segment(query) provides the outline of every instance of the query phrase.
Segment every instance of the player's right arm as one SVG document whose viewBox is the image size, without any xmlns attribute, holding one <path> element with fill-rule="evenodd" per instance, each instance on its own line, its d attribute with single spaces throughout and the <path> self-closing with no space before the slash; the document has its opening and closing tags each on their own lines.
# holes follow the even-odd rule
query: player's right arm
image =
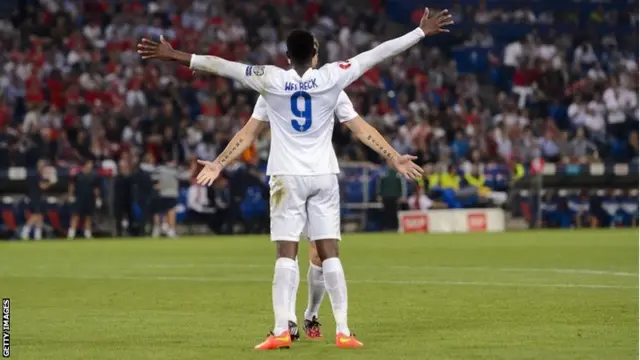
<svg viewBox="0 0 640 360">
<path fill-rule="evenodd" d="M 380 63 L 406 50 L 416 44 L 426 36 L 430 36 L 449 31 L 443 27 L 453 24 L 452 16 L 448 14 L 448 10 L 441 11 L 433 17 L 429 17 L 429 9 L 425 8 L 419 27 L 408 33 L 400 37 L 387 41 L 368 51 L 361 53 L 345 62 L 339 63 L 333 63 L 328 65 L 338 76 L 338 85 L 342 88 L 346 87 L 371 68 Z"/>
<path fill-rule="evenodd" d="M 155 59 L 165 61 L 173 61 L 189 67 L 195 71 L 201 71 L 215 74 L 236 80 L 246 86 L 261 93 L 265 90 L 267 84 L 265 79 L 276 67 L 270 66 L 254 66 L 226 60 L 216 56 L 211 56 L 191 54 L 174 49 L 162 36 L 159 42 L 144 38 L 140 42 L 137 47 L 137 51 L 141 55 L 142 59 Z"/>
<path fill-rule="evenodd" d="M 196 178 L 197 184 L 208 186 L 212 184 L 222 170 L 229 164 L 238 158 L 255 140 L 257 136 L 266 126 L 268 120 L 266 110 L 266 101 L 260 96 L 257 101 L 252 116 L 239 132 L 235 134 L 221 154 L 213 161 L 198 160 L 198 163 L 204 166 Z"/>
</svg>

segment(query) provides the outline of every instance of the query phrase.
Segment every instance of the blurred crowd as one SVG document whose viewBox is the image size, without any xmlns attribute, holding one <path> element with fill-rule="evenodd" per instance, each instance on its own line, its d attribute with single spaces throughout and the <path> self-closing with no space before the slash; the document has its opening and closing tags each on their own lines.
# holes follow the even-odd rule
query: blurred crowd
<svg viewBox="0 0 640 360">
<path fill-rule="evenodd" d="M 173 174 L 194 174 L 196 158 L 213 160 L 250 116 L 257 94 L 225 78 L 192 73 L 187 67 L 140 60 L 134 45 L 143 36 L 167 38 L 175 47 L 188 52 L 205 53 L 247 63 L 287 66 L 284 39 L 289 31 L 298 27 L 311 28 L 320 43 L 320 63 L 343 60 L 416 26 L 424 5 L 412 0 L 361 0 L 339 1 L 311 0 L 28 0 L 2 3 L 0 13 L 15 3 L 19 6 L 0 22 L 0 171 L 13 166 L 35 168 L 37 163 L 72 169 L 90 164 L 120 170 L 115 182 L 118 194 L 111 206 L 118 223 L 154 222 L 153 233 L 159 233 L 164 215 L 167 235 L 175 235 L 176 211 L 207 222 L 215 232 L 234 232 L 234 223 L 242 222 L 246 231 L 265 231 L 268 199 L 263 172 L 271 139 L 267 130 L 211 190 L 169 181 Z M 394 219 L 398 207 L 415 209 L 503 205 L 513 177 L 522 177 L 534 158 L 557 163 L 628 163 L 637 171 L 638 151 L 638 8 L 633 2 L 613 1 L 603 5 L 586 1 L 572 7 L 548 0 L 512 2 L 506 0 L 452 1 L 432 0 L 432 6 L 447 6 L 457 22 L 451 34 L 434 37 L 371 70 L 346 89 L 359 115 L 379 129 L 399 152 L 416 154 L 427 173 L 415 192 L 383 168 L 364 185 L 362 175 L 346 173 L 341 180 L 345 201 L 360 203 L 376 198 L 383 204 L 384 219 Z M 345 128 L 334 127 L 335 150 L 342 161 L 381 163 L 378 155 L 358 142 Z M 382 228 L 398 227 L 392 220 Z"/>
<path fill-rule="evenodd" d="M 283 38 L 294 27 L 311 27 L 321 42 L 321 61 L 345 59 L 388 38 L 398 26 L 389 24 L 380 1 L 369 1 L 364 11 L 354 2 L 311 0 L 249 1 L 205 0 L 118 1 L 30 0 L 9 19 L 0 21 L 0 166 L 33 166 L 41 157 L 59 165 L 81 163 L 86 159 L 103 160 L 138 159 L 147 151 L 162 161 L 175 160 L 184 165 L 196 158 L 213 159 L 250 115 L 256 95 L 221 77 L 194 75 L 187 68 L 155 62 L 141 62 L 133 47 L 140 36 L 166 36 L 174 46 L 189 52 L 205 53 L 250 63 L 287 66 Z M 627 161 L 638 158 L 638 83 L 637 34 L 626 34 L 636 41 L 611 35 L 596 38 L 567 33 L 528 34 L 518 41 L 501 44 L 483 26 L 492 22 L 547 23 L 570 21 L 552 12 L 535 13 L 525 8 L 509 11 L 486 9 L 482 1 L 478 7 L 451 6 L 457 22 L 478 24 L 477 30 L 451 35 L 434 47 L 420 46 L 370 71 L 347 89 L 358 113 L 385 133 L 400 152 L 415 152 L 423 163 L 454 163 L 464 161 L 527 162 L 540 155 L 549 161 L 591 162 L 604 160 Z M 456 48 L 485 47 L 498 50 L 487 53 L 492 76 L 463 71 L 452 55 Z M 334 138 L 337 152 L 343 160 L 378 161 L 377 155 L 362 146 L 338 126 Z M 626 22 L 636 27 L 638 18 L 632 14 L 606 12 L 600 8 L 588 17 L 587 22 Z M 270 138 L 268 132 L 243 157 L 244 162 L 260 166 L 267 158 Z"/>
</svg>

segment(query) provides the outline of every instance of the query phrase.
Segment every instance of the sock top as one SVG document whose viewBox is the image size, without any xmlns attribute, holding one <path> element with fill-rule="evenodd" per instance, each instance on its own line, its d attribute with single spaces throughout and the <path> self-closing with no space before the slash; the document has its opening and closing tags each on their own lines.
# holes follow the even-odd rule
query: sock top
<svg viewBox="0 0 640 360">
<path fill-rule="evenodd" d="M 298 268 L 298 265 L 296 261 L 292 259 L 284 257 L 281 257 L 276 260 L 275 268 L 285 268 L 294 270 Z"/>
<path fill-rule="evenodd" d="M 322 266 L 324 272 L 332 272 L 343 271 L 340 259 L 337 257 L 332 257 L 334 258 L 330 258 L 323 261 Z"/>
</svg>

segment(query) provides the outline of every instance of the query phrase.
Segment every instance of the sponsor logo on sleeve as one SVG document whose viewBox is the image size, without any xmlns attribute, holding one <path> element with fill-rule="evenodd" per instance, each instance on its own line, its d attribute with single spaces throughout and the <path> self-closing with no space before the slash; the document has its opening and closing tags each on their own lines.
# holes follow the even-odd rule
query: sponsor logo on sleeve
<svg viewBox="0 0 640 360">
<path fill-rule="evenodd" d="M 350 68 L 351 66 L 351 64 L 347 61 L 340 63 L 339 66 L 341 69 L 345 70 Z"/>
<path fill-rule="evenodd" d="M 264 75 L 265 69 L 265 67 L 263 66 L 254 66 L 252 70 L 254 75 L 256 76 L 260 76 Z"/>
</svg>

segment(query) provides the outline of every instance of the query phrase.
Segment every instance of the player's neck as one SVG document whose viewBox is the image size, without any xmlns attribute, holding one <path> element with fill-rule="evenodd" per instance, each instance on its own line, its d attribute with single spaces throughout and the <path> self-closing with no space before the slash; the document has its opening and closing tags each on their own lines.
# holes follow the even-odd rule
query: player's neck
<svg viewBox="0 0 640 360">
<path fill-rule="evenodd" d="M 301 78 L 311 67 L 311 64 L 297 65 L 293 64 L 292 67 Z"/>
</svg>

